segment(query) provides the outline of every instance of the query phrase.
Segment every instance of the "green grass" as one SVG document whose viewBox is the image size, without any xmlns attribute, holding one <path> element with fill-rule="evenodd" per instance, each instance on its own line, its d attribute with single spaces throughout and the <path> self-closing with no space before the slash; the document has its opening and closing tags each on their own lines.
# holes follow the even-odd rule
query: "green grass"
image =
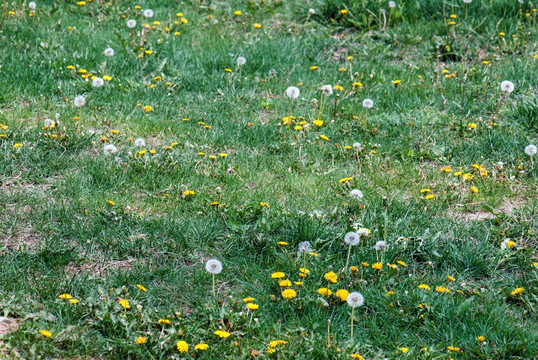
<svg viewBox="0 0 538 360">
<path fill-rule="evenodd" d="M 0 100 L 0 314 L 18 322 L 18 330 L 0 336 L 7 353 L 25 358 L 85 359 L 168 358 L 232 359 L 262 357 L 285 359 L 352 359 L 352 353 L 368 358 L 487 359 L 535 358 L 538 353 L 537 170 L 523 148 L 538 141 L 537 104 L 536 11 L 515 1 L 474 1 L 466 7 L 462 1 L 400 1 L 392 11 L 384 1 L 229 1 L 97 1 L 80 6 L 74 1 L 38 2 L 34 17 L 19 0 L 0 5 L 0 76 L 4 79 Z M 361 292 L 366 302 L 355 311 L 354 343 L 350 343 L 350 307 L 334 295 L 338 289 Z M 343 236 L 354 227 L 367 227 L 372 233 L 351 251 L 350 264 L 359 270 L 343 272 L 348 249 Z M 285 272 L 298 296 L 285 301 L 272 272 Z M 327 98 L 320 128 L 313 123 L 319 112 L 320 88 L 326 84 L 343 86 Z M 216 304 L 205 262 L 212 257 L 221 260 L 225 269 L 216 278 Z M 290 128 L 282 121 L 290 113 L 286 87 L 299 86 L 301 93 L 290 109 L 295 119 Z M 113 78 L 95 90 L 78 70 Z M 495 113 L 502 95 L 500 82 L 510 80 L 516 86 Z M 308 240 L 317 256 L 299 254 L 296 246 Z M 102 153 L 105 144 L 115 144 L 119 152 L 108 157 Z M 249 311 L 242 299 L 253 296 L 259 309 Z M 327 287 L 334 293 L 323 303 L 317 289 Z M 337 272 L 339 282 L 329 285 L 323 274 Z M 160 22 L 140 39 L 143 23 Z M 72 101 L 82 94 L 88 103 L 80 110 Z M 190 351 L 180 354 L 175 343 L 186 340 Z M 352 199 L 348 193 L 355 188 L 365 193 L 363 199 Z M 116 51 L 105 66 L 104 49 L 110 46 Z M 156 13 L 149 22 L 140 13 L 148 7 Z M 139 22 L 131 34 L 125 23 L 129 18 Z M 388 244 L 384 253 L 373 250 L 379 240 Z M 311 273 L 301 280 L 298 270 L 306 264 Z M 47 117 L 59 122 L 54 128 L 43 128 Z M 372 110 L 361 106 L 366 97 L 375 101 Z M 75 304 L 58 297 L 66 292 L 79 302 Z M 231 337 L 220 339 L 214 331 L 227 330 Z M 145 147 L 135 147 L 134 138 L 145 138 Z M 238 55 L 248 60 L 242 68 L 235 64 Z M 288 343 L 271 348 L 270 342 L 280 339 Z M 199 342 L 210 346 L 204 351 L 194 349 Z M 130 309 L 120 306 L 120 299 L 128 299 Z M 384 262 L 381 271 L 371 267 L 375 262 Z M 508 238 L 516 245 L 502 249 Z M 148 343 L 136 344 L 136 338 L 145 337 Z"/>
</svg>

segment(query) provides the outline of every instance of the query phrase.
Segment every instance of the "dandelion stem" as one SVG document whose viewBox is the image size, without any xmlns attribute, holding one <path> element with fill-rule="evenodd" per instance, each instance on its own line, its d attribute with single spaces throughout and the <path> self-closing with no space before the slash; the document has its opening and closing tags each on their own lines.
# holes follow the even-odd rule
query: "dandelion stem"
<svg viewBox="0 0 538 360">
<path fill-rule="evenodd" d="M 327 328 L 327 347 L 329 348 L 331 347 L 330 336 L 330 329 L 331 321 L 329 318 Z"/>
<path fill-rule="evenodd" d="M 501 106 L 503 103 L 506 96 L 507 92 L 504 92 L 490 120 L 490 123 L 493 122 L 494 119 Z"/>
<path fill-rule="evenodd" d="M 217 302 L 216 296 L 215 283 L 215 274 L 212 274 L 212 284 L 213 294 L 215 301 L 216 304 Z"/>
<path fill-rule="evenodd" d="M 106 75 L 106 72 L 109 60 L 109 58 L 107 55 L 104 67 L 103 72 L 102 71 L 103 76 Z"/>
<path fill-rule="evenodd" d="M 352 245 L 349 245 L 347 256 L 346 264 L 344 270 L 344 272 L 347 272 L 348 267 L 349 263 L 350 256 Z"/>
<path fill-rule="evenodd" d="M 354 308 L 352 308 L 351 321 L 350 339 L 351 345 L 353 345 L 353 328 L 354 312 Z"/>
</svg>

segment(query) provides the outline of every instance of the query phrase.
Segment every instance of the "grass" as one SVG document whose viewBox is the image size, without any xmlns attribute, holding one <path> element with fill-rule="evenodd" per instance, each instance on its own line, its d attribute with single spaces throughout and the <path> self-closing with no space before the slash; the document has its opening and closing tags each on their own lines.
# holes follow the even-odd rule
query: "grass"
<svg viewBox="0 0 538 360">
<path fill-rule="evenodd" d="M 17 330 L 0 332 L 5 357 L 81 359 L 226 358 L 335 359 L 368 358 L 486 359 L 533 358 L 537 355 L 537 167 L 523 150 L 538 141 L 536 78 L 536 13 L 529 5 L 511 1 L 401 1 L 391 10 L 385 2 L 320 0 L 309 3 L 274 1 L 190 2 L 136 1 L 38 2 L 34 12 L 21 0 L 0 5 L 0 74 L 5 79 L 0 97 L 0 180 L 0 314 L 17 323 Z M 335 294 L 338 289 L 363 293 L 364 305 L 354 310 L 354 340 L 350 341 L 350 307 Z M 351 249 L 350 264 L 358 270 L 345 269 L 348 248 L 343 235 L 367 227 L 371 234 Z M 211 257 L 223 262 L 223 271 L 216 276 L 217 303 L 212 294 L 212 277 L 204 268 Z M 284 272 L 297 296 L 286 300 L 273 272 Z M 326 97 L 321 126 L 316 126 L 322 85 L 332 84 L 334 93 Z M 302 94 L 291 103 L 292 124 L 287 125 L 290 103 L 284 92 L 288 86 L 297 86 Z M 503 79 L 516 85 L 498 109 Z M 102 88 L 93 88 L 91 76 L 111 76 Z M 309 241 L 313 255 L 298 252 L 299 242 Z M 119 152 L 107 156 L 102 151 L 106 144 L 114 144 Z M 259 309 L 248 310 L 243 299 L 252 296 Z M 356 200 L 348 195 L 352 189 L 360 189 L 365 197 Z M 323 275 L 335 272 L 339 281 L 332 285 Z M 85 107 L 74 107 L 75 96 L 86 98 Z M 154 18 L 144 19 L 142 9 L 153 8 Z M 377 241 L 386 241 L 386 251 L 373 250 Z M 102 52 L 109 46 L 116 51 L 108 61 Z M 177 341 L 185 341 L 190 349 L 180 354 Z M 373 99 L 373 109 L 362 108 L 365 98 Z M 128 18 L 138 21 L 132 32 L 126 25 Z M 319 288 L 330 288 L 332 296 L 319 295 Z M 226 339 L 214 334 L 218 329 L 230 333 Z M 146 146 L 134 146 L 135 138 L 143 138 Z M 247 58 L 244 66 L 235 64 L 238 56 Z M 208 350 L 194 349 L 200 343 L 208 344 Z M 300 278 L 302 266 L 311 272 Z M 48 117 L 57 123 L 45 127 Z M 371 267 L 382 262 L 381 271 Z"/>
</svg>

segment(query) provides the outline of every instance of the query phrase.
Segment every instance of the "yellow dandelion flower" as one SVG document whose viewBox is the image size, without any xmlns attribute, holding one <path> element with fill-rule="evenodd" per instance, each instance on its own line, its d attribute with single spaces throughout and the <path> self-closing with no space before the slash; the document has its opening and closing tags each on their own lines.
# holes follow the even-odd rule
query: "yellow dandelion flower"
<svg viewBox="0 0 538 360">
<path fill-rule="evenodd" d="M 271 274 L 271 277 L 275 279 L 280 279 L 285 277 L 286 276 L 285 273 L 281 272 L 275 272 Z"/>
<path fill-rule="evenodd" d="M 185 341 L 179 340 L 176 345 L 179 352 L 182 353 L 188 352 L 189 348 L 189 346 Z"/>
<path fill-rule="evenodd" d="M 350 293 L 346 290 L 344 289 L 340 289 L 336 291 L 335 295 L 342 301 L 346 301 L 349 294 Z"/>
<path fill-rule="evenodd" d="M 167 319 L 159 319 L 158 322 L 159 324 L 163 324 L 168 325 L 166 324 L 171 324 L 171 321 Z"/>
<path fill-rule="evenodd" d="M 320 138 L 326 141 L 329 141 L 329 138 L 328 137 L 324 135 L 320 135 Z"/>
<path fill-rule="evenodd" d="M 199 350 L 204 351 L 208 349 L 209 347 L 209 345 L 205 343 L 200 343 L 195 346 L 195 350 Z"/>
<path fill-rule="evenodd" d="M 66 293 L 59 295 L 58 298 L 65 299 L 70 299 L 73 297 L 70 294 Z"/>
<path fill-rule="evenodd" d="M 130 309 L 130 305 L 128 300 L 124 299 L 121 299 L 120 302 L 119 302 L 122 307 L 126 309 Z"/>
<path fill-rule="evenodd" d="M 381 270 L 383 266 L 383 263 L 379 262 L 372 264 L 372 268 L 377 270 Z"/>
<path fill-rule="evenodd" d="M 429 291 L 431 290 L 430 286 L 426 284 L 421 284 L 417 287 L 420 289 L 426 290 Z"/>
<path fill-rule="evenodd" d="M 226 331 L 220 330 L 218 330 L 213 333 L 221 338 L 228 338 L 230 335 L 230 333 Z"/>
<path fill-rule="evenodd" d="M 39 333 L 43 336 L 49 338 L 52 336 L 52 333 L 46 330 L 39 330 Z"/>
<path fill-rule="evenodd" d="M 344 183 L 350 181 L 354 180 L 353 179 L 352 177 L 345 177 L 347 178 L 343 178 L 339 180 L 340 183 Z"/>
<path fill-rule="evenodd" d="M 318 66 L 312 66 L 311 65 L 310 70 L 317 70 L 318 68 Z"/>
<path fill-rule="evenodd" d="M 524 292 L 525 289 L 523 287 L 520 287 L 516 288 L 513 292 L 512 290 L 511 295 L 516 296 Z"/>
<path fill-rule="evenodd" d="M 333 283 L 337 283 L 338 279 L 338 278 L 337 274 L 331 271 L 325 274 L 324 273 L 324 278 L 329 282 L 335 284 Z"/>
<path fill-rule="evenodd" d="M 142 291 L 146 292 L 147 290 L 145 287 L 139 284 L 135 285 L 138 286 L 136 287 Z"/>
<path fill-rule="evenodd" d="M 287 242 L 283 241 L 278 241 L 277 244 L 283 246 L 288 246 L 289 244 Z"/>
<path fill-rule="evenodd" d="M 147 343 L 147 339 L 148 338 L 144 337 L 141 336 L 136 338 L 136 343 L 140 345 L 143 344 Z"/>
<path fill-rule="evenodd" d="M 247 303 L 246 307 L 247 306 L 250 310 L 256 310 L 260 307 L 259 306 L 258 304 L 251 303 Z"/>
<path fill-rule="evenodd" d="M 296 297 L 297 295 L 295 291 L 296 290 L 291 289 L 287 289 L 282 292 L 282 297 L 285 299 L 292 299 Z"/>
</svg>

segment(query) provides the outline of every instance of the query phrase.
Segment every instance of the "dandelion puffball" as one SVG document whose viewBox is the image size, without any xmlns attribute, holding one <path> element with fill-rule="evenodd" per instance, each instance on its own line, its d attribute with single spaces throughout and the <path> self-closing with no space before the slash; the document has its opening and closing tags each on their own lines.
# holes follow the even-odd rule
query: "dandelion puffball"
<svg viewBox="0 0 538 360">
<path fill-rule="evenodd" d="M 472 2 L 472 0 L 463 0 L 464 3 L 468 4 Z"/>
<path fill-rule="evenodd" d="M 241 66 L 245 64 L 246 62 L 246 58 L 241 56 L 239 57 L 238 57 L 236 61 L 237 65 Z"/>
<path fill-rule="evenodd" d="M 370 233 L 368 229 L 366 228 L 360 228 L 357 230 L 357 234 L 361 237 L 365 237 L 369 236 Z"/>
<path fill-rule="evenodd" d="M 390 9 L 391 8 L 395 8 L 396 7 L 396 3 L 393 1 L 389 1 L 388 5 Z"/>
<path fill-rule="evenodd" d="M 364 299 L 361 293 L 357 292 L 353 292 L 349 294 L 346 300 L 349 306 L 353 308 L 359 307 L 363 305 L 364 301 Z"/>
<path fill-rule="evenodd" d="M 350 192 L 349 196 L 354 199 L 359 199 L 363 198 L 363 192 L 358 189 L 354 189 Z"/>
<path fill-rule="evenodd" d="M 33 2 L 29 2 L 28 5 L 28 7 L 33 10 L 36 8 L 36 3 L 32 1 Z"/>
<path fill-rule="evenodd" d="M 97 77 L 93 79 L 92 85 L 95 87 L 100 87 L 104 85 L 104 80 L 102 79 L 103 78 Z"/>
<path fill-rule="evenodd" d="M 315 14 L 315 10 L 312 8 L 311 7 L 308 11 L 308 14 L 311 15 Z"/>
<path fill-rule="evenodd" d="M 286 95 L 291 99 L 295 99 L 299 97 L 300 93 L 300 89 L 294 86 L 291 86 L 286 89 Z"/>
<path fill-rule="evenodd" d="M 44 126 L 47 127 L 53 127 L 55 123 L 52 119 L 47 118 L 47 119 L 44 120 Z"/>
<path fill-rule="evenodd" d="M 131 19 L 126 22 L 128 23 L 126 23 L 128 27 L 132 29 L 132 28 L 136 27 L 137 23 L 136 21 L 137 20 Z"/>
<path fill-rule="evenodd" d="M 387 245 L 385 241 L 379 241 L 375 243 L 374 249 L 377 251 L 385 251 Z"/>
<path fill-rule="evenodd" d="M 325 93 L 325 94 L 329 96 L 332 95 L 333 91 L 333 89 L 331 85 L 325 85 L 321 87 L 321 91 Z"/>
<path fill-rule="evenodd" d="M 108 57 L 113 56 L 114 54 L 114 50 L 111 48 L 109 47 L 104 50 L 104 55 Z"/>
<path fill-rule="evenodd" d="M 361 143 L 357 142 L 354 142 L 352 146 L 355 151 L 359 151 L 362 150 L 362 146 Z"/>
<path fill-rule="evenodd" d="M 373 100 L 369 99 L 365 99 L 363 102 L 363 107 L 368 109 L 372 108 L 374 104 Z"/>
<path fill-rule="evenodd" d="M 344 241 L 345 243 L 350 245 L 353 246 L 357 245 L 360 241 L 360 236 L 355 232 L 349 232 L 345 234 Z"/>
<path fill-rule="evenodd" d="M 500 86 L 501 90 L 501 91 L 505 92 L 510 93 L 514 90 L 514 84 L 510 81 L 503 81 Z"/>
<path fill-rule="evenodd" d="M 207 261 L 206 266 L 205 266 L 207 271 L 212 274 L 219 274 L 222 270 L 223 269 L 222 264 L 219 260 L 215 259 L 212 259 Z"/>
<path fill-rule="evenodd" d="M 524 151 L 528 156 L 532 156 L 536 154 L 537 152 L 537 146 L 532 144 L 526 146 Z"/>
<path fill-rule="evenodd" d="M 301 241 L 298 245 L 298 251 L 301 252 L 311 252 L 311 246 L 310 242 L 306 241 L 302 242 Z"/>
<path fill-rule="evenodd" d="M 146 145 L 146 143 L 144 139 L 142 138 L 138 138 L 134 141 L 134 145 L 138 147 L 142 147 Z"/>
<path fill-rule="evenodd" d="M 84 106 L 85 102 L 85 99 L 83 95 L 75 97 L 74 101 L 74 105 L 77 107 L 81 107 Z"/>
<path fill-rule="evenodd" d="M 108 144 L 104 146 L 103 151 L 105 155 L 109 155 L 117 152 L 118 151 L 117 147 L 111 144 Z"/>
<path fill-rule="evenodd" d="M 143 11 L 143 15 L 147 18 L 150 18 L 154 16 L 154 14 L 153 10 L 149 9 L 147 9 Z"/>
</svg>

